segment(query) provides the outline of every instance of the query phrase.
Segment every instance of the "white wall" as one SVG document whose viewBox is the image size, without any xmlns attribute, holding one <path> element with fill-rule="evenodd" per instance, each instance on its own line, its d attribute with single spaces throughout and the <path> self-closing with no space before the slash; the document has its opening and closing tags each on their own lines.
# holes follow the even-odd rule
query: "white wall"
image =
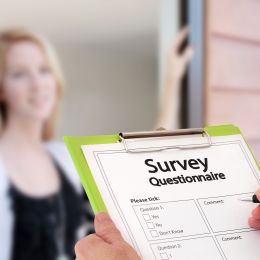
<svg viewBox="0 0 260 260">
<path fill-rule="evenodd" d="M 166 85 L 165 78 L 166 80 L 166 72 L 167 56 L 172 45 L 178 33 L 180 26 L 179 22 L 180 20 L 180 16 L 179 12 L 180 8 L 180 0 L 161 0 L 161 4 L 159 28 L 159 33 L 158 64 L 158 97 L 160 97 L 162 93 L 163 89 Z M 176 129 L 180 128 L 180 123 L 179 116 L 175 116 L 176 114 L 178 115 L 178 107 L 177 112 L 173 110 L 173 114 L 175 117 L 173 122 L 172 129 Z M 175 102 L 175 100 L 172 101 Z M 176 109 L 176 107 L 173 108 Z"/>
<path fill-rule="evenodd" d="M 180 24 L 179 25 L 180 15 L 179 11 L 180 9 L 180 4 L 179 0 L 162 0 L 161 3 L 160 17 L 159 26 L 159 50 L 158 48 L 159 54 L 159 78 L 158 76 L 160 89 L 164 86 L 165 72 L 165 68 L 167 53 L 173 42 L 179 30 Z"/>
<path fill-rule="evenodd" d="M 65 98 L 58 129 L 58 137 L 60 138 L 64 135 L 86 135 L 111 134 L 123 131 L 150 130 L 153 126 L 156 117 L 157 101 L 157 67 L 156 50 L 153 56 L 148 53 L 133 52 L 126 53 L 124 49 L 95 47 L 78 47 L 73 48 L 59 47 L 58 51 L 67 80 L 67 84 L 65 92 Z"/>
<path fill-rule="evenodd" d="M 67 45 L 58 46 L 58 52 L 62 62 L 67 81 L 67 85 L 64 102 L 58 129 L 58 139 L 65 135 L 87 135 L 110 134 L 126 131 L 151 130 L 154 126 L 157 114 L 159 89 L 163 84 L 164 73 L 167 51 L 178 31 L 179 25 L 179 0 L 161 0 L 161 9 L 153 14 L 154 19 L 157 19 L 158 27 L 157 31 L 148 31 L 137 36 L 126 38 L 119 38 L 114 41 L 105 43 L 99 42 L 86 45 Z M 178 128 L 177 119 L 175 128 Z M 156 15 L 160 12 L 160 16 Z"/>
</svg>

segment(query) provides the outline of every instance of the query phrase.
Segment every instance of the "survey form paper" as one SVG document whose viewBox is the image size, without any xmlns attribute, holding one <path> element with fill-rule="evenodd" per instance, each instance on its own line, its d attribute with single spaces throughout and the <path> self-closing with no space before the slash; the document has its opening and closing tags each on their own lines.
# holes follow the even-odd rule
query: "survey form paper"
<svg viewBox="0 0 260 260">
<path fill-rule="evenodd" d="M 142 259 L 149 260 L 153 259 L 196 260 L 219 260 L 223 259 L 232 260 L 260 260 L 260 231 L 252 230 L 248 225 L 247 220 L 251 212 L 256 205 L 252 203 L 243 202 L 238 199 L 252 195 L 260 186 L 257 165 L 244 140 L 241 135 L 234 135 L 221 137 L 211 137 L 213 144 L 209 147 L 202 147 L 194 149 L 166 149 L 159 152 L 158 148 L 168 148 L 178 145 L 190 146 L 205 142 L 206 138 L 200 137 L 165 138 L 147 139 L 127 141 L 129 148 L 137 152 L 127 153 L 122 143 L 81 146 L 98 188 L 110 215 L 122 233 L 125 240 L 133 246 Z"/>
</svg>

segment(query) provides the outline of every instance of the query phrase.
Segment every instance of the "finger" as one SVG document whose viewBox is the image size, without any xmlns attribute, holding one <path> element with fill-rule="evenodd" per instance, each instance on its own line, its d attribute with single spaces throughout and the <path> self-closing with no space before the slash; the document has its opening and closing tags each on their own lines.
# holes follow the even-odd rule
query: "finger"
<svg viewBox="0 0 260 260">
<path fill-rule="evenodd" d="M 260 220 L 260 206 L 257 206 L 252 212 L 252 217 L 255 219 Z"/>
<path fill-rule="evenodd" d="M 255 194 L 256 194 L 256 195 L 259 201 L 260 199 L 260 189 L 258 189 Z"/>
<path fill-rule="evenodd" d="M 186 25 L 185 27 L 181 29 L 181 30 L 178 34 L 176 39 L 174 40 L 173 45 L 173 49 L 176 53 L 186 38 L 188 34 L 188 28 Z"/>
<path fill-rule="evenodd" d="M 91 256 L 91 254 L 95 253 L 97 249 L 98 251 L 100 247 L 104 247 L 106 243 L 98 236 L 96 234 L 92 234 L 82 239 L 76 243 L 75 248 L 75 252 L 77 260 L 85 260 L 92 259 Z"/>
<path fill-rule="evenodd" d="M 257 220 L 252 217 L 250 218 L 249 218 L 248 222 L 249 226 L 255 229 L 260 229 L 260 220 Z"/>
<path fill-rule="evenodd" d="M 115 225 L 107 213 L 98 213 L 100 214 L 96 215 L 94 223 L 96 232 L 96 234 L 100 237 L 105 241 L 112 244 L 113 243 L 121 242 L 124 240 L 123 239 L 120 232 L 116 227 Z"/>
<path fill-rule="evenodd" d="M 192 47 L 190 46 L 186 47 L 186 48 L 181 56 L 182 58 L 182 60 L 185 65 L 190 61 L 193 56 L 194 52 Z"/>
</svg>

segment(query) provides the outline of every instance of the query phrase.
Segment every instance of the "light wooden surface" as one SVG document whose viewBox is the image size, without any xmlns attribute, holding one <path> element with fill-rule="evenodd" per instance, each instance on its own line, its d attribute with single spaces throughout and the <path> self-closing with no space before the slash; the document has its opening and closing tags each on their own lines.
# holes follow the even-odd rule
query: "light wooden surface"
<svg viewBox="0 0 260 260">
<path fill-rule="evenodd" d="M 206 0 L 205 43 L 205 61 L 206 67 L 205 90 L 205 123 L 210 125 L 227 123 L 233 123 L 240 127 L 255 154 L 258 161 L 260 161 L 260 0 Z"/>
</svg>

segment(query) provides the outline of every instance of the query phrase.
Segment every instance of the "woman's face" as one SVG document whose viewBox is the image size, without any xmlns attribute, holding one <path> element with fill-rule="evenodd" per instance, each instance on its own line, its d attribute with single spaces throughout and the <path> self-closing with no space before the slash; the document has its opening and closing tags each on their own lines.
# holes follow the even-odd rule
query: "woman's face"
<svg viewBox="0 0 260 260">
<path fill-rule="evenodd" d="M 56 99 L 56 81 L 52 72 L 48 64 L 48 62 L 41 48 L 35 43 L 28 41 L 22 41 L 11 46 L 7 53 L 5 67 L 6 68 L 3 83 L 3 100 L 7 106 L 7 117 L 13 114 L 25 119 L 29 119 L 45 121 L 49 116 L 54 106 Z"/>
</svg>

